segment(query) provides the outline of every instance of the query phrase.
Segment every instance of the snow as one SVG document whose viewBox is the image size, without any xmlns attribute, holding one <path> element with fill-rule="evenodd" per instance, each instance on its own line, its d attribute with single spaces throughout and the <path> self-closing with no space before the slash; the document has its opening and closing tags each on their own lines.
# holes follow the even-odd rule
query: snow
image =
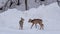
<svg viewBox="0 0 60 34">
<path fill-rule="evenodd" d="M 60 32 L 60 9 L 57 4 L 58 3 L 55 3 L 51 4 L 47 6 L 41 5 L 43 6 L 39 6 L 39 8 L 33 8 L 29 10 L 25 11 L 20 11 L 16 9 L 9 9 L 6 11 L 2 13 L 0 13 L 0 34 L 59 34 Z M 31 25 L 32 24 L 28 23 L 28 19 L 32 18 L 30 19 L 39 18 L 43 20 L 44 28 L 44 30 L 39 30 L 39 26 L 37 29 L 34 27 L 31 29 L 30 30 Z M 22 16 L 25 20 L 24 23 L 24 30 L 19 30 L 19 21 Z"/>
</svg>

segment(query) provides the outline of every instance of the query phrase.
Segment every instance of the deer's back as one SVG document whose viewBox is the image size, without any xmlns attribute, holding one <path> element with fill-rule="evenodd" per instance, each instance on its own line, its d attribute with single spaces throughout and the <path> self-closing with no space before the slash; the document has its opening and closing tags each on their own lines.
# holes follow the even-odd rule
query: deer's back
<svg viewBox="0 0 60 34">
<path fill-rule="evenodd" d="M 42 23 L 42 19 L 34 19 L 30 22 L 35 23 Z"/>
</svg>

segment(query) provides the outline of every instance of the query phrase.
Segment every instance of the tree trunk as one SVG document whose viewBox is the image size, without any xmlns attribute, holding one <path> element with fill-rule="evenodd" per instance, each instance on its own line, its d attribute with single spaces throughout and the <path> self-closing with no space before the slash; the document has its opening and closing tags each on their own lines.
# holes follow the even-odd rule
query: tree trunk
<svg viewBox="0 0 60 34">
<path fill-rule="evenodd" d="M 37 0 L 34 1 L 37 2 Z"/>
<path fill-rule="evenodd" d="M 20 0 L 18 0 L 17 6 L 18 5 L 20 5 Z"/>
<path fill-rule="evenodd" d="M 10 0 L 9 0 L 5 3 L 4 7 L 8 6 L 7 5 Z"/>
<path fill-rule="evenodd" d="M 13 3 L 12 0 L 10 0 L 10 6 L 8 7 L 11 7 Z"/>
<path fill-rule="evenodd" d="M 0 10 L 3 10 L 3 7 L 1 7 Z"/>
<path fill-rule="evenodd" d="M 10 0 L 6 0 L 8 1 L 4 4 L 5 5 L 1 7 L 0 10 L 5 10 L 5 9 L 7 5 Z"/>
<path fill-rule="evenodd" d="M 46 1 L 44 0 L 39 0 L 42 1 Z"/>
<path fill-rule="evenodd" d="M 25 0 L 25 9 L 28 10 L 27 4 L 27 0 Z"/>
<path fill-rule="evenodd" d="M 57 0 L 58 5 L 60 8 L 60 0 Z"/>
</svg>

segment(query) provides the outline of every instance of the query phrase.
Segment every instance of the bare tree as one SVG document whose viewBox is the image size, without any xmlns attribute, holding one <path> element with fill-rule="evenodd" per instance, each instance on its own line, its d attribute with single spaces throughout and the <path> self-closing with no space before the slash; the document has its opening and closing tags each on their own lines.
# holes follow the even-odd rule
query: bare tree
<svg viewBox="0 0 60 34">
<path fill-rule="evenodd" d="M 57 0 L 58 6 L 60 6 L 60 0 Z"/>
<path fill-rule="evenodd" d="M 7 0 L 5 4 L 3 4 L 5 5 L 1 7 L 0 10 L 5 10 L 5 9 L 7 5 L 7 3 L 11 0 Z"/>
<path fill-rule="evenodd" d="M 28 10 L 27 1 L 28 0 L 25 0 L 25 9 Z"/>
<path fill-rule="evenodd" d="M 10 0 L 10 6 L 8 7 L 11 7 L 13 3 L 12 0 Z"/>
<path fill-rule="evenodd" d="M 35 2 L 40 1 L 46 1 L 44 0 L 35 0 Z"/>
<path fill-rule="evenodd" d="M 46 1 L 44 0 L 39 0 L 42 1 Z"/>
<path fill-rule="evenodd" d="M 5 5 L 0 8 L 0 10 L 6 9 L 5 8 L 9 0 L 5 3 Z"/>
<path fill-rule="evenodd" d="M 37 0 L 34 1 L 37 2 Z"/>
<path fill-rule="evenodd" d="M 20 0 L 16 0 L 18 1 L 17 5 L 20 5 Z"/>
<path fill-rule="evenodd" d="M 2 7 L 0 9 L 1 10 L 4 8 Z"/>
</svg>

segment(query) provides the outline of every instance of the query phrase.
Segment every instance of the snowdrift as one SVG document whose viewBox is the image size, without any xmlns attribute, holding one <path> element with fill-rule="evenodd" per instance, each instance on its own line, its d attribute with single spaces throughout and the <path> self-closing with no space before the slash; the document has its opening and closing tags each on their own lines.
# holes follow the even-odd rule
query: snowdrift
<svg viewBox="0 0 60 34">
<path fill-rule="evenodd" d="M 6 11 L 5 12 L 0 14 L 0 33 L 3 34 L 41 34 L 39 33 L 44 34 L 58 34 L 60 30 L 60 9 L 57 4 L 58 3 L 54 3 L 48 6 L 43 6 L 43 5 L 38 8 L 33 8 L 27 11 L 19 11 L 16 9 L 10 9 Z M 38 18 L 43 19 L 44 27 L 45 25 L 44 30 L 39 30 L 39 27 L 36 29 L 34 26 L 31 30 L 30 28 L 31 24 L 29 22 L 28 24 L 28 19 L 32 18 L 30 19 Z M 19 21 L 22 16 L 25 20 L 24 23 L 24 30 L 19 30 Z"/>
</svg>

